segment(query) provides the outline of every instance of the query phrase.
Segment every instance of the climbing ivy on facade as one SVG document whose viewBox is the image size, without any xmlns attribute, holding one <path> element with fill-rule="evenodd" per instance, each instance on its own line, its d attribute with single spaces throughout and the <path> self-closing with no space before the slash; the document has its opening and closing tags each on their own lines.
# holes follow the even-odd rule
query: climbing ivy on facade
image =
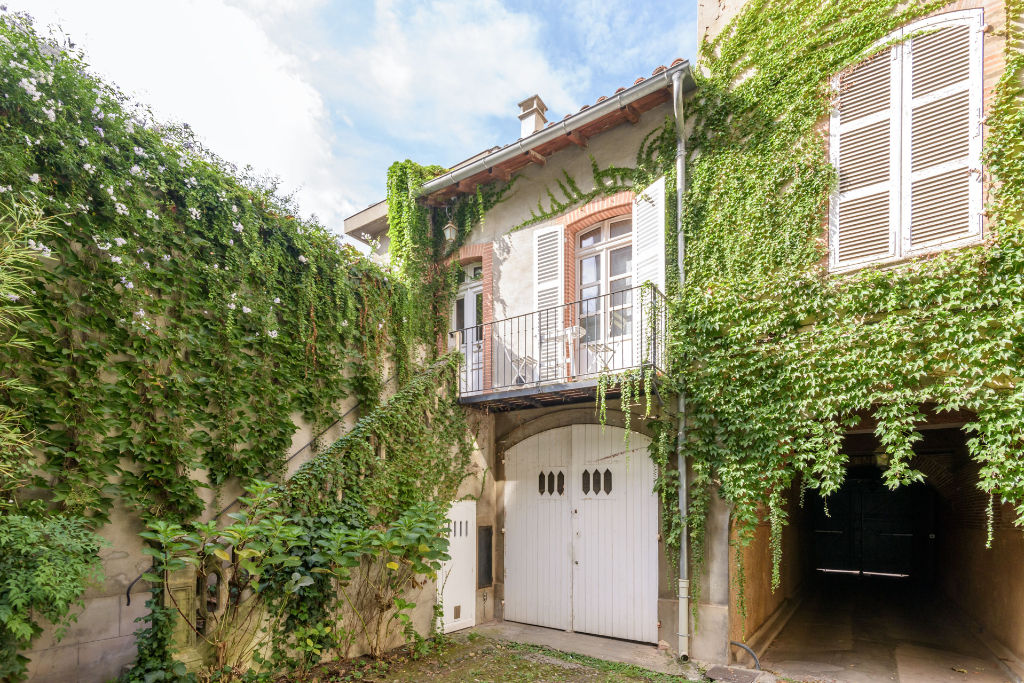
<svg viewBox="0 0 1024 683">
<path fill-rule="evenodd" d="M 776 585 L 787 494 L 796 486 L 816 488 L 825 496 L 837 490 L 845 476 L 842 434 L 868 414 L 877 421 L 875 432 L 890 461 L 884 479 L 892 487 L 922 480 L 912 461 L 922 404 L 940 411 L 968 410 L 978 417 L 966 426 L 970 456 L 980 465 L 980 490 L 1016 508 L 1018 526 L 1024 522 L 1024 472 L 1020 454 L 1024 441 L 1024 390 L 1018 376 L 1022 366 L 1024 239 L 1022 192 L 1021 38 L 1010 20 L 1007 72 L 998 86 L 988 126 L 985 162 L 993 187 L 989 238 L 982 244 L 887 269 L 868 268 L 845 276 L 829 276 L 824 265 L 826 209 L 836 180 L 819 127 L 833 104 L 830 78 L 871 55 L 877 42 L 897 28 L 945 5 L 941 2 L 851 1 L 796 5 L 780 0 L 754 0 L 714 39 L 701 46 L 695 98 L 686 107 L 691 122 L 683 219 L 686 284 L 672 303 L 674 376 L 687 398 L 685 453 L 692 459 L 694 474 L 689 520 L 696 564 L 703 562 L 703 523 L 712 487 L 730 504 L 739 544 L 748 543 L 762 514 L 770 520 Z M 1021 4 L 1015 0 L 1006 4 L 1011 18 L 1021 19 Z"/>
</svg>

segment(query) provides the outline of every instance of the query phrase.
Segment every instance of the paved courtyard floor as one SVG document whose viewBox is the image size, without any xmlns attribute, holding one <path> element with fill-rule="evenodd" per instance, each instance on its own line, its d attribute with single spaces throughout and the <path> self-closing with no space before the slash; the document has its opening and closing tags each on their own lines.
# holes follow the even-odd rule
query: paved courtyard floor
<svg viewBox="0 0 1024 683">
<path fill-rule="evenodd" d="M 986 647 L 957 616 L 940 596 L 902 580 L 851 576 L 834 576 L 819 583 L 808 595 L 761 659 L 762 667 L 792 680 L 834 683 L 1007 683 L 1010 679 Z"/>
</svg>

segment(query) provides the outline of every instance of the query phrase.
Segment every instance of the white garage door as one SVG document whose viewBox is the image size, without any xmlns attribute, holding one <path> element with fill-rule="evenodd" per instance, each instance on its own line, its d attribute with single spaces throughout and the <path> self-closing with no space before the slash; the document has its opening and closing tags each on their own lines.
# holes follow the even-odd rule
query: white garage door
<svg viewBox="0 0 1024 683">
<path fill-rule="evenodd" d="M 648 437 L 633 432 L 627 453 L 622 428 L 575 424 L 534 435 L 508 450 L 505 456 L 505 620 L 645 642 L 657 642 L 657 499 L 654 493 L 655 468 L 647 453 Z"/>
</svg>

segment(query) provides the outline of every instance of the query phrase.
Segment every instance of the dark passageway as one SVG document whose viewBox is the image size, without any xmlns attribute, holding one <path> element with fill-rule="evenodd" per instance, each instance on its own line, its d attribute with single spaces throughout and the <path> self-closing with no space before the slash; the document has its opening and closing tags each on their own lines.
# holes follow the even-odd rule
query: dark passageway
<svg viewBox="0 0 1024 683">
<path fill-rule="evenodd" d="M 805 494 L 804 526 L 800 534 L 805 571 L 799 606 L 762 656 L 763 667 L 795 680 L 848 682 L 889 681 L 912 683 L 955 681 L 998 683 L 1010 680 L 974 619 L 964 615 L 965 606 L 991 614 L 1004 584 L 998 566 L 981 575 L 973 558 L 996 559 L 975 531 L 983 533 L 985 496 L 978 496 L 976 472 L 966 453 L 965 436 L 960 429 L 936 429 L 924 432 L 913 465 L 926 473 L 925 482 L 890 490 L 883 483 L 884 460 L 873 434 L 850 435 L 844 444 L 850 463 L 845 485 L 825 502 L 812 491 Z"/>
</svg>

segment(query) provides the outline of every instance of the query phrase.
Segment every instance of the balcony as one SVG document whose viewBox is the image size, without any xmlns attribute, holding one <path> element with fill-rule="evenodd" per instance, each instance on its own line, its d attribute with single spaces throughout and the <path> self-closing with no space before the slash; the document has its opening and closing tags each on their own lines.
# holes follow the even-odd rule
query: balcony
<svg viewBox="0 0 1024 683">
<path fill-rule="evenodd" d="M 657 375 L 665 367 L 665 296 L 652 285 L 644 285 L 450 332 L 448 347 L 462 351 L 463 359 L 460 369 L 460 403 L 490 410 L 511 410 L 577 402 L 594 398 L 599 376 L 639 368 L 653 368 Z"/>
</svg>

